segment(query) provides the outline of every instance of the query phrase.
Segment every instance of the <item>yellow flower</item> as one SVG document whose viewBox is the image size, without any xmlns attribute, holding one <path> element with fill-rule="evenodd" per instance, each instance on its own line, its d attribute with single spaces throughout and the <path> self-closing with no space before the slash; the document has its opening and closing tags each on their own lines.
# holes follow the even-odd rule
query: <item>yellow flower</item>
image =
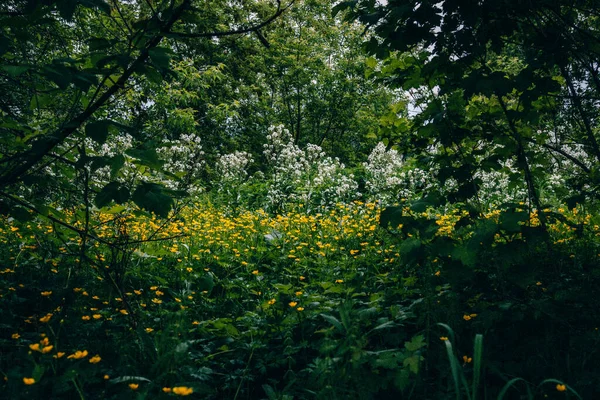
<svg viewBox="0 0 600 400">
<path fill-rule="evenodd" d="M 300 276 L 299 279 L 300 280 L 302 281 L 306 279 L 304 276 Z"/>
<path fill-rule="evenodd" d="M 156 304 L 161 304 L 162 302 L 162 300 L 157 298 L 153 298 L 155 299 L 152 299 L 152 302 Z"/>
<path fill-rule="evenodd" d="M 472 319 L 473 318 L 469 315 L 464 315 L 463 318 L 465 321 L 468 321 Z"/>
<path fill-rule="evenodd" d="M 57 358 L 59 358 L 63 357 L 65 353 L 63 352 L 57 352 L 57 354 L 52 357 L 59 359 Z"/>
<path fill-rule="evenodd" d="M 465 363 L 470 363 L 472 362 L 472 358 L 471 358 L 466 355 L 464 355 L 463 358 L 464 363 L 467 364 Z"/>
<path fill-rule="evenodd" d="M 272 299 L 268 301 L 268 304 L 271 305 L 275 304 L 276 300 L 277 299 Z"/>
<path fill-rule="evenodd" d="M 102 315 L 98 314 L 94 314 L 93 317 L 93 318 L 97 320 L 98 319 L 102 318 Z"/>
<path fill-rule="evenodd" d="M 105 374 L 103 378 L 105 380 L 106 380 L 110 379 L 110 376 L 106 374 Z"/>
<path fill-rule="evenodd" d="M 193 388 L 183 387 L 174 387 L 172 390 L 173 393 L 177 395 L 183 396 L 187 396 L 193 393 Z"/>
<path fill-rule="evenodd" d="M 29 348 L 34 351 L 40 351 L 40 344 L 38 343 L 33 344 L 29 345 Z"/>
<path fill-rule="evenodd" d="M 337 283 L 342 283 L 345 282 L 341 279 L 338 279 L 334 282 Z"/>
<path fill-rule="evenodd" d="M 122 308 L 119 312 L 124 315 L 128 315 L 129 314 L 127 310 L 123 309 Z"/>
<path fill-rule="evenodd" d="M 144 329 L 146 330 L 145 331 L 148 333 L 150 333 L 154 331 L 154 329 L 149 327 Z"/>
<path fill-rule="evenodd" d="M 253 271 L 252 272 L 253 275 L 258 275 L 259 273 L 259 271 L 257 270 L 255 270 Z"/>
<path fill-rule="evenodd" d="M 165 393 L 169 393 L 173 390 L 171 388 L 167 387 L 163 387 L 162 390 Z"/>
<path fill-rule="evenodd" d="M 34 378 L 28 378 L 24 377 L 23 379 L 23 383 L 26 385 L 31 385 L 35 383 L 36 382 Z"/>
<path fill-rule="evenodd" d="M 39 319 L 40 322 L 45 323 L 49 322 L 52 316 L 52 314 L 47 314 L 47 315 Z"/>
<path fill-rule="evenodd" d="M 299 311 L 303 311 L 304 309 L 304 307 L 299 307 L 295 310 Z"/>
<path fill-rule="evenodd" d="M 41 351 L 43 354 L 47 354 L 48 353 L 52 350 L 54 346 L 52 345 L 47 346 L 43 347 Z"/>
<path fill-rule="evenodd" d="M 67 357 L 69 359 L 79 359 L 87 357 L 88 353 L 88 351 L 87 350 L 79 351 L 79 350 L 72 354 Z"/>
<path fill-rule="evenodd" d="M 441 271 L 436 271 L 434 275 L 436 276 L 440 276 L 441 275 Z"/>
<path fill-rule="evenodd" d="M 158 286 L 153 286 L 149 288 L 150 290 L 154 291 L 158 289 Z"/>
<path fill-rule="evenodd" d="M 139 386 L 140 385 L 135 383 L 131 383 L 128 385 L 131 390 L 137 390 Z"/>
<path fill-rule="evenodd" d="M 138 290 L 134 290 L 134 293 L 137 295 L 141 295 L 142 293 L 142 292 Z"/>
<path fill-rule="evenodd" d="M 304 293 L 302 291 L 298 291 L 296 292 L 295 293 L 296 296 L 300 296 Z"/>
<path fill-rule="evenodd" d="M 556 387 L 557 391 L 562 392 L 566 391 L 566 385 L 562 384 L 557 384 Z"/>
<path fill-rule="evenodd" d="M 20 334 L 19 333 L 15 333 L 11 335 L 11 338 L 14 339 L 18 339 L 20 338 Z"/>
<path fill-rule="evenodd" d="M 99 355 L 95 355 L 95 356 L 90 358 L 89 361 L 89 363 L 95 364 L 100 362 L 101 361 L 101 357 Z"/>
<path fill-rule="evenodd" d="M 40 293 L 42 297 L 43 296 L 46 297 L 51 295 L 52 293 L 52 291 L 44 291 Z"/>
<path fill-rule="evenodd" d="M 89 321 L 91 318 L 90 316 L 84 315 L 86 316 L 82 316 L 81 319 L 85 321 Z"/>
<path fill-rule="evenodd" d="M 289 303 L 289 306 L 292 307 L 297 307 L 295 306 L 299 303 L 293 301 Z"/>
<path fill-rule="evenodd" d="M 446 341 L 448 340 L 448 337 L 443 336 L 439 338 L 441 339 L 439 340 Z"/>
</svg>

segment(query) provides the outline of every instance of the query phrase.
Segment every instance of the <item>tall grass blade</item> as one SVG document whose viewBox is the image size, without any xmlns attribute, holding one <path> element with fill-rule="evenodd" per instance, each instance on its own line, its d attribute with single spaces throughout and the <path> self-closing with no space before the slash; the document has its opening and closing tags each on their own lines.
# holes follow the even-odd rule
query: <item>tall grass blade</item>
<svg viewBox="0 0 600 400">
<path fill-rule="evenodd" d="M 546 379 L 540 383 L 540 387 L 541 386 L 546 383 L 554 383 L 562 385 L 565 385 L 568 391 L 570 392 L 576 397 L 580 400 L 582 400 L 582 397 L 571 387 L 563 382 L 556 379 Z"/>
<path fill-rule="evenodd" d="M 502 400 L 510 388 L 520 381 L 522 381 L 525 383 L 527 391 L 527 397 L 529 400 L 533 400 L 533 396 L 530 389 L 529 384 L 527 381 L 522 378 L 514 378 L 512 379 L 506 383 L 500 392 L 497 400 Z"/>
<path fill-rule="evenodd" d="M 483 340 L 483 335 L 478 333 L 475 337 L 474 349 L 473 362 L 474 362 L 473 366 L 474 370 L 473 374 L 472 391 L 472 400 L 476 400 L 477 396 L 478 388 L 481 377 L 482 369 Z"/>
<path fill-rule="evenodd" d="M 452 344 L 449 340 L 445 340 L 444 342 L 450 364 L 451 371 L 454 383 L 456 394 L 456 400 L 460 400 L 460 389 L 459 372 L 457 363 L 456 358 L 454 355 Z"/>
</svg>

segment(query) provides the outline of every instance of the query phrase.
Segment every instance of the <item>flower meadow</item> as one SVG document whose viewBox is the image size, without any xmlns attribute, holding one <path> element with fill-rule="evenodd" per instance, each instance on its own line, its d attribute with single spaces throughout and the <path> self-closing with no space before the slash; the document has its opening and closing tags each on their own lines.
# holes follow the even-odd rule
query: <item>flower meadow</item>
<svg viewBox="0 0 600 400">
<path fill-rule="evenodd" d="M 407 202 L 386 209 L 374 202 L 339 203 L 322 212 L 309 212 L 301 202 L 280 213 L 242 209 L 231 210 L 205 196 L 199 201 L 178 206 L 167 219 L 117 206 L 90 214 L 89 224 L 94 227 L 93 250 L 81 254 L 81 237 L 62 225 L 36 219 L 25 222 L 4 218 L 0 227 L 0 314 L 0 389 L 4 398 L 67 398 L 100 399 L 161 398 L 243 399 L 452 398 L 466 392 L 461 386 L 474 384 L 473 394 L 487 390 L 513 399 L 531 392 L 537 398 L 563 398 L 597 394 L 595 350 L 600 343 L 597 305 L 599 247 L 600 221 L 582 208 L 545 210 L 547 228 L 552 241 L 552 253 L 532 233 L 542 224 L 537 213 L 518 203 L 511 209 L 495 209 L 474 218 L 468 211 Z M 83 224 L 79 209 L 64 209 L 64 219 L 77 229 Z M 106 246 L 108 238 L 118 246 Z"/>
</svg>

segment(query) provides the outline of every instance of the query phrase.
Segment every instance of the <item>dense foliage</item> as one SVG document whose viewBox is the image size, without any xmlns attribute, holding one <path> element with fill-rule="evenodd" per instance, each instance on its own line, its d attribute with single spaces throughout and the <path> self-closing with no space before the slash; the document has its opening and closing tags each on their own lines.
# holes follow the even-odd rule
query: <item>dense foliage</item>
<svg viewBox="0 0 600 400">
<path fill-rule="evenodd" d="M 598 20 L 600 5 L 594 1 L 353 0 L 332 3 L 326 0 L 6 0 L 0 4 L 0 251 L 0 392 L 8 398 L 142 399 L 184 396 L 207 399 L 475 399 L 599 398 L 600 384 L 597 349 L 600 344 L 600 254 L 598 101 L 600 97 Z"/>
</svg>

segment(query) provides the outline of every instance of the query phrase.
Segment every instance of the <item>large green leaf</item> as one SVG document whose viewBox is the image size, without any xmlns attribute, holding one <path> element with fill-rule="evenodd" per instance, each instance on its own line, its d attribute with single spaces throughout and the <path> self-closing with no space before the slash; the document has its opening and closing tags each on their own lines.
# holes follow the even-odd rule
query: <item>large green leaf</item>
<svg viewBox="0 0 600 400">
<path fill-rule="evenodd" d="M 104 144 L 108 138 L 109 130 L 111 125 L 111 121 L 107 120 L 98 120 L 100 121 L 95 121 L 87 124 L 85 128 L 85 132 L 88 137 L 100 144 Z"/>
<path fill-rule="evenodd" d="M 132 196 L 132 200 L 141 208 L 154 213 L 162 217 L 167 217 L 169 212 L 171 209 L 174 202 L 173 198 L 168 194 L 169 192 L 161 185 L 150 183 L 141 183 L 137 187 Z"/>
<path fill-rule="evenodd" d="M 117 182 L 110 182 L 102 188 L 102 189 L 97 195 L 95 199 L 95 205 L 100 208 L 109 205 L 113 200 L 118 204 L 124 203 L 129 200 L 130 195 L 128 189 Z"/>
</svg>

